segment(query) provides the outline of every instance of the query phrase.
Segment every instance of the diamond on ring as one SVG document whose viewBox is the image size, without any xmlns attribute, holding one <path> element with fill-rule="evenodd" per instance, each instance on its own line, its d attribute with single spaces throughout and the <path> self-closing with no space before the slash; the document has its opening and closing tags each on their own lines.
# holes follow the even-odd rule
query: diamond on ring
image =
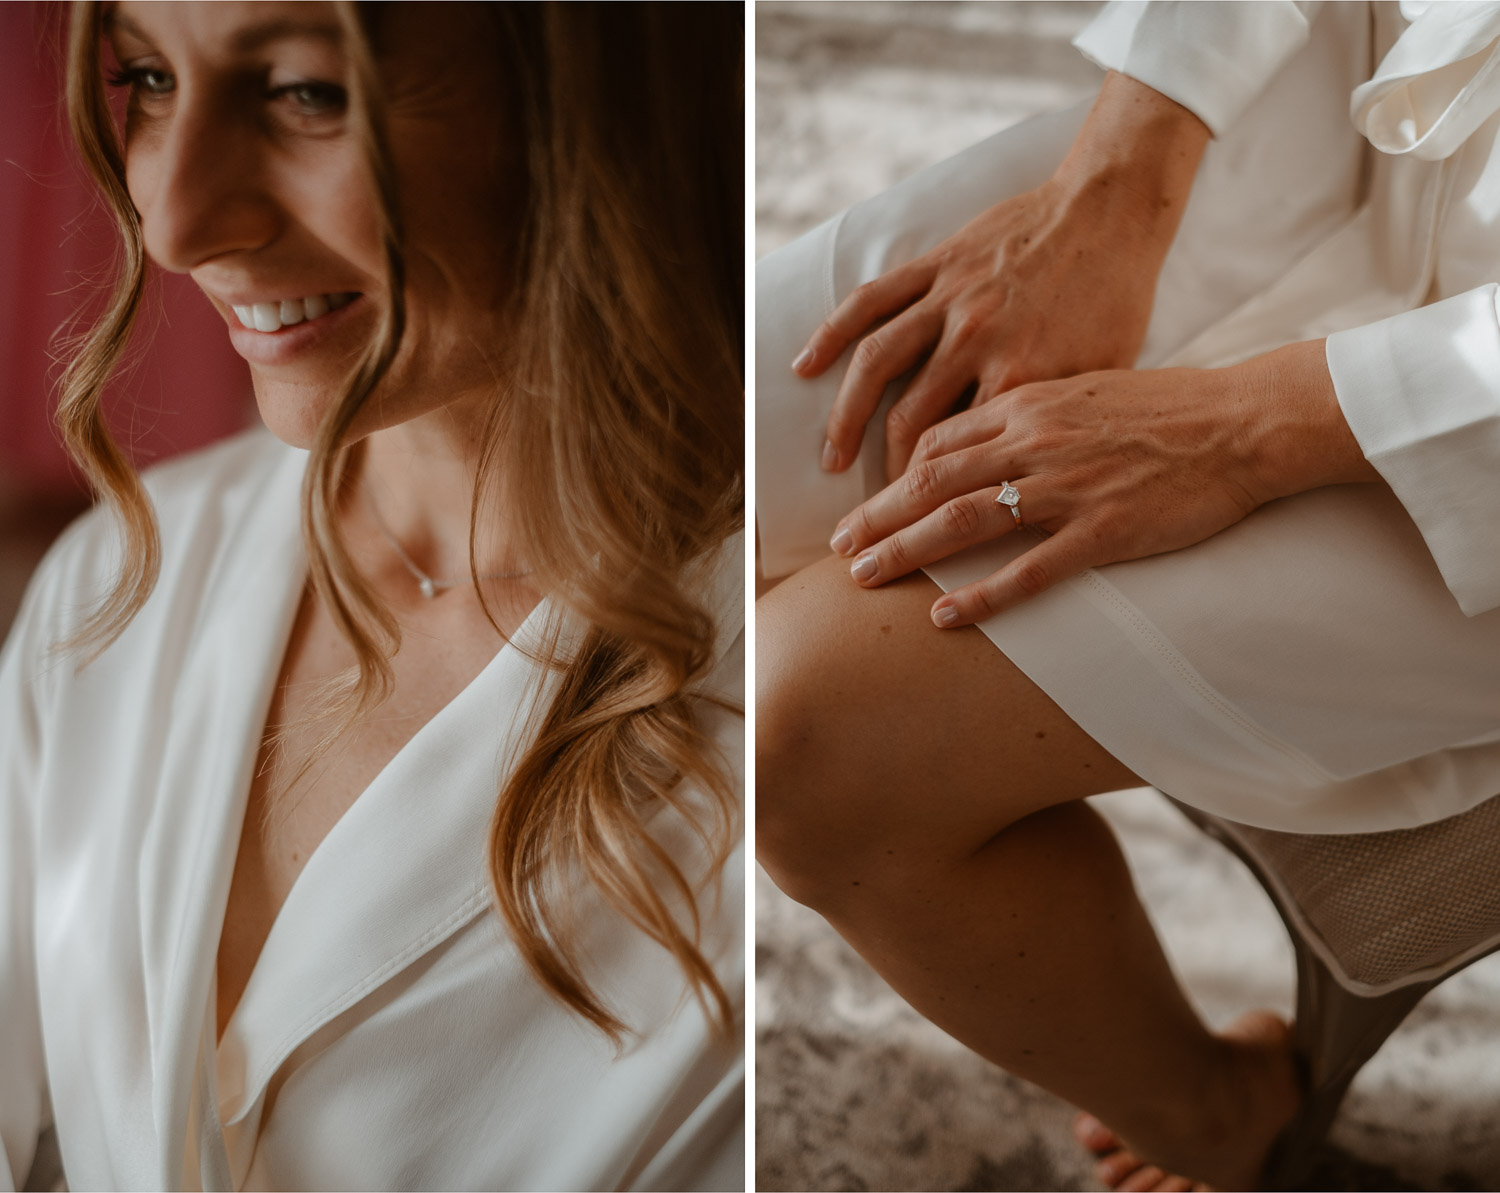
<svg viewBox="0 0 1500 1193">
<path fill-rule="evenodd" d="M 1021 526 L 1021 516 L 1019 510 L 1020 496 L 1019 491 L 1008 481 L 1004 481 L 1000 493 L 996 496 L 996 502 L 1008 507 L 1013 516 L 1017 526 Z"/>
</svg>

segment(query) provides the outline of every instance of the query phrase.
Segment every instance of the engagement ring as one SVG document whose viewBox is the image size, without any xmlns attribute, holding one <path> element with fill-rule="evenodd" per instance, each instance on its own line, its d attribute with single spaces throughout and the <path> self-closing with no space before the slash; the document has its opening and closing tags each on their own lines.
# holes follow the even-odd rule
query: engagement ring
<svg viewBox="0 0 1500 1193">
<path fill-rule="evenodd" d="M 1008 481 L 1004 481 L 1000 492 L 996 498 L 996 502 L 1008 507 L 1017 527 L 1022 526 L 1022 519 L 1019 508 L 1020 500 L 1019 491 Z"/>
</svg>

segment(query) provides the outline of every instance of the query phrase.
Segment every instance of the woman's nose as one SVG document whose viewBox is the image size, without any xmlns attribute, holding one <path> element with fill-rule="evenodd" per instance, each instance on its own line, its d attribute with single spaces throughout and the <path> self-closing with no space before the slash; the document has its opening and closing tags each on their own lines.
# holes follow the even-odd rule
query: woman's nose
<svg viewBox="0 0 1500 1193">
<path fill-rule="evenodd" d="M 190 94 L 182 96 L 162 128 L 151 130 L 155 144 L 144 155 L 134 146 L 128 160 L 128 182 L 141 217 L 146 251 L 162 267 L 173 272 L 187 272 L 206 261 L 228 254 L 258 250 L 274 240 L 281 226 L 276 207 L 265 187 L 257 130 L 250 121 L 238 118 L 225 105 L 197 100 Z"/>
</svg>

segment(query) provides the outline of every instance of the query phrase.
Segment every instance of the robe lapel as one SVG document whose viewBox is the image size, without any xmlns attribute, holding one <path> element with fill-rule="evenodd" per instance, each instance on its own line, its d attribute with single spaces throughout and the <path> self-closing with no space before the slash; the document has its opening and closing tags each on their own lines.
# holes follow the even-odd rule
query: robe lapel
<svg viewBox="0 0 1500 1193">
<path fill-rule="evenodd" d="M 306 454 L 288 451 L 242 508 L 215 512 L 227 523 L 221 534 L 234 545 L 213 561 L 178 560 L 168 566 L 209 568 L 199 627 L 183 626 L 193 643 L 184 659 L 173 704 L 162 786 L 153 808 L 140 859 L 142 944 L 153 1071 L 152 1094 L 158 1146 L 158 1188 L 180 1188 L 203 1033 L 212 1030 L 213 1008 L 209 1006 L 219 941 L 252 772 L 272 694 L 305 577 L 298 527 L 298 492 Z"/>
<path fill-rule="evenodd" d="M 537 689 L 537 669 L 520 647 L 535 643 L 549 613 L 544 601 L 516 634 L 516 643 L 502 649 L 480 674 L 412 738 L 343 815 L 309 859 L 284 903 L 218 1048 L 218 1095 L 226 1128 L 256 1117 L 269 1080 L 302 1042 L 489 908 L 491 896 L 485 865 L 487 831 L 501 782 L 521 745 Z"/>
</svg>

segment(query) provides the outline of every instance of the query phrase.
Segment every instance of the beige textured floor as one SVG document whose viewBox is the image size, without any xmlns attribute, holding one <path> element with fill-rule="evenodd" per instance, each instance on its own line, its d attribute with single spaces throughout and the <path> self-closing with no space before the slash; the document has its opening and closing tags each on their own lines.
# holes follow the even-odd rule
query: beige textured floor
<svg viewBox="0 0 1500 1193">
<path fill-rule="evenodd" d="M 764 1189 L 1093 1189 L 1085 1159 L 1070 1139 L 1070 1108 L 980 1060 L 909 1010 L 816 915 L 788 901 L 760 874 L 757 881 L 757 1185 Z M 757 4 L 757 249 L 762 255 L 851 203 L 1003 126 L 1086 95 L 1100 74 L 1067 44 L 1097 6 L 1088 4 L 761 3 Z M 1500 1187 L 1500 960 L 1490 958 L 1451 981 L 1420 1007 L 1359 1078 L 1343 1113 L 1318 1187 L 1341 1189 L 1475 1189 Z M 1292 955 L 1271 905 L 1243 869 L 1148 790 L 1098 800 L 1122 838 L 1146 903 L 1194 1000 L 1212 1023 L 1255 1005 L 1291 1009 Z"/>
</svg>

